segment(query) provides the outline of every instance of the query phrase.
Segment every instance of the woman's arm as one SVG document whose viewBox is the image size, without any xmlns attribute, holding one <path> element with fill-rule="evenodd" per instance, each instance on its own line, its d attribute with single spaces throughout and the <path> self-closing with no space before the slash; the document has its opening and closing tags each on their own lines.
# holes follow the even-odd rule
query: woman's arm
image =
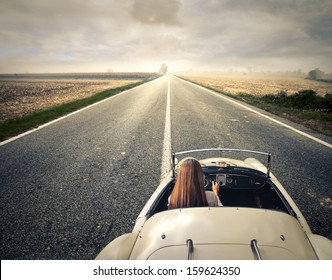
<svg viewBox="0 0 332 280">
<path fill-rule="evenodd" d="M 217 195 L 215 196 L 219 196 L 219 192 L 220 186 L 219 184 L 213 181 L 212 182 L 212 188 L 213 192 Z"/>
</svg>

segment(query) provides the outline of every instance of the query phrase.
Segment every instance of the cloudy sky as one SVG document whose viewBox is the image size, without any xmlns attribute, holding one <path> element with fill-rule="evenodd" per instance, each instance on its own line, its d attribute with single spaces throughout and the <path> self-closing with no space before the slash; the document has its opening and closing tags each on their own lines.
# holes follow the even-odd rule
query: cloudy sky
<svg viewBox="0 0 332 280">
<path fill-rule="evenodd" d="M 240 71 L 293 70 L 302 69 L 303 73 L 318 67 L 325 72 L 332 72 L 332 0 L 326 0 L 101 0 L 0 0 L 0 73 L 49 72 L 157 71 L 162 63 L 166 63 L 171 71 L 197 70 L 202 71 L 226 71 L 230 69 Z"/>
</svg>

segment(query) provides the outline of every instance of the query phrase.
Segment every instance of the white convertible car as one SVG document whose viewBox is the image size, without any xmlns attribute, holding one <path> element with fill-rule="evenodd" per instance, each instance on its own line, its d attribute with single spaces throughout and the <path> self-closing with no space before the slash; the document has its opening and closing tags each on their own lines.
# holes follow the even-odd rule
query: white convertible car
<svg viewBox="0 0 332 280">
<path fill-rule="evenodd" d="M 301 212 L 281 184 L 270 171 L 271 154 L 267 153 L 245 150 L 216 148 L 195 150 L 173 153 L 172 158 L 172 171 L 159 185 L 142 210 L 137 219 L 133 231 L 117 238 L 105 247 L 95 259 L 144 259 L 148 260 L 161 259 L 205 259 L 216 260 L 221 259 L 232 260 L 237 259 L 242 260 L 265 259 L 289 260 L 318 259 L 332 259 L 332 242 L 325 237 L 313 234 Z M 211 181 L 217 181 L 220 186 L 219 196 L 223 207 L 207 207 L 187 208 L 168 210 L 167 202 L 175 183 L 177 170 L 183 160 L 177 162 L 177 157 L 200 155 L 213 153 L 213 157 L 199 159 L 205 176 L 205 189 L 211 189 Z M 266 166 L 252 156 L 243 160 L 220 156 L 227 152 L 234 152 L 238 155 L 252 154 L 266 157 L 268 162 Z"/>
</svg>

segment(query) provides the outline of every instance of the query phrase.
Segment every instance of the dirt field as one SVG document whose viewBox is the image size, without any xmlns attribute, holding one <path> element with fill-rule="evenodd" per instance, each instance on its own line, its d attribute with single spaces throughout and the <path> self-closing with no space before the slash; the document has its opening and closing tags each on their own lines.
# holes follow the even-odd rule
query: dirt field
<svg viewBox="0 0 332 280">
<path fill-rule="evenodd" d="M 114 88 L 137 82 L 143 79 L 85 79 L 36 79 L 32 78 L 26 79 L 4 78 L 0 78 L 0 123 L 8 119 L 20 117 L 45 108 L 90 96 L 96 93 L 107 89 Z"/>
<path fill-rule="evenodd" d="M 182 76 L 185 78 L 223 92 L 234 94 L 239 93 L 246 93 L 254 95 L 276 94 L 282 91 L 292 94 L 301 90 L 309 89 L 314 90 L 318 94 L 323 96 L 328 93 L 332 93 L 332 83 L 321 82 L 299 78 L 271 77 L 263 77 L 246 75 L 240 76 L 195 76 Z"/>
</svg>

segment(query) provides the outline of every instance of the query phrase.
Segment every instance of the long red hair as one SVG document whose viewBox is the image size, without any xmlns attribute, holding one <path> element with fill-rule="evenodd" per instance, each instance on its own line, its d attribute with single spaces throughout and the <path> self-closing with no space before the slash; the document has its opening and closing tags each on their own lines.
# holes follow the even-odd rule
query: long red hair
<svg viewBox="0 0 332 280">
<path fill-rule="evenodd" d="M 178 208 L 195 207 L 208 206 L 207 200 L 203 183 L 203 172 L 202 168 L 200 164 L 197 160 L 193 159 L 186 159 L 181 165 L 178 173 L 176 182 L 172 193 L 170 198 L 169 205 L 170 209 Z"/>
</svg>

